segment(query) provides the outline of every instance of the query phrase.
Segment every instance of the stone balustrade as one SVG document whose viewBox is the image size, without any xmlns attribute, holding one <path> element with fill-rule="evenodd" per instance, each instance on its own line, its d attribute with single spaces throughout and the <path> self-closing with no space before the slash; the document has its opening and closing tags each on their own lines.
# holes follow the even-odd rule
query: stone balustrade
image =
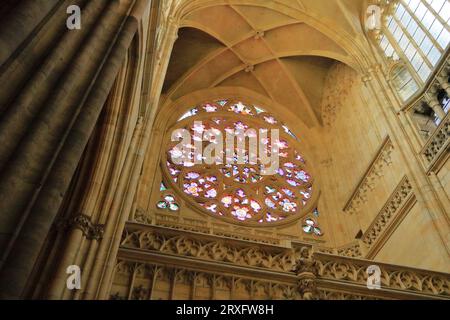
<svg viewBox="0 0 450 320">
<path fill-rule="evenodd" d="M 450 117 L 448 112 L 437 128 L 428 140 L 424 146 L 421 152 L 424 160 L 427 171 L 431 171 L 441 166 L 447 159 L 449 155 L 450 145 Z"/>
<path fill-rule="evenodd" d="M 428 134 L 427 138 L 420 153 L 424 162 L 424 166 L 427 172 L 438 170 L 444 164 L 448 157 L 449 153 L 449 143 L 450 131 L 449 126 L 450 120 L 448 112 L 450 101 L 445 104 L 439 99 L 439 95 L 445 94 L 450 100 L 450 57 L 447 52 L 447 59 L 443 61 L 433 76 L 428 82 L 421 94 L 411 103 L 405 106 L 402 110 L 413 110 L 420 109 L 426 106 L 432 109 L 437 118 L 433 121 L 438 124 L 431 130 L 427 130 Z"/>
<path fill-rule="evenodd" d="M 316 299 L 450 299 L 450 278 L 448 274 L 382 263 L 321 252 L 311 244 L 291 240 L 288 245 L 283 246 L 267 244 L 258 244 L 251 241 L 228 239 L 212 235 L 183 231 L 165 227 L 140 224 L 131 222 L 126 225 L 119 251 L 114 278 L 110 293 L 110 299 L 196 299 Z M 369 275 L 367 269 L 377 264 L 380 288 L 375 290 L 367 288 L 367 284 Z"/>
</svg>

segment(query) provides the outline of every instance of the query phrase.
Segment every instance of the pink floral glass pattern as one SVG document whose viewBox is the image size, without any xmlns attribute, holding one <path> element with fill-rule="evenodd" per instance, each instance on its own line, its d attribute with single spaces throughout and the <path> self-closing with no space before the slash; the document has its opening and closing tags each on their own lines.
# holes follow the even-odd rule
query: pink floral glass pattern
<svg viewBox="0 0 450 320">
<path fill-rule="evenodd" d="M 189 130 L 195 141 L 182 151 L 177 146 L 178 142 L 168 141 L 168 148 L 163 162 L 168 180 L 197 206 L 212 215 L 244 223 L 254 223 L 260 225 L 269 224 L 301 216 L 309 206 L 313 195 L 313 178 L 307 169 L 307 163 L 297 148 L 297 137 L 280 121 L 260 107 L 238 101 L 224 99 L 203 103 L 185 112 L 171 130 L 182 128 Z M 279 147 L 280 163 L 275 175 L 263 175 L 264 168 L 258 156 L 247 148 L 243 154 L 244 164 L 237 164 L 237 149 L 233 150 L 224 149 L 214 156 L 224 160 L 221 164 L 208 165 L 196 162 L 198 143 L 205 145 L 217 142 L 219 133 L 237 135 L 239 130 L 248 132 L 248 139 L 260 137 L 247 129 L 253 129 L 259 133 L 273 129 L 279 129 L 279 139 L 272 141 L 269 134 L 264 138 L 260 138 L 260 146 L 263 146 L 266 152 L 275 144 Z M 174 159 L 187 155 L 188 160 L 176 165 Z M 321 229 L 313 225 L 311 232 L 316 233 Z M 207 137 L 202 135 L 209 131 L 216 134 Z M 256 156 L 257 164 L 248 160 Z"/>
</svg>

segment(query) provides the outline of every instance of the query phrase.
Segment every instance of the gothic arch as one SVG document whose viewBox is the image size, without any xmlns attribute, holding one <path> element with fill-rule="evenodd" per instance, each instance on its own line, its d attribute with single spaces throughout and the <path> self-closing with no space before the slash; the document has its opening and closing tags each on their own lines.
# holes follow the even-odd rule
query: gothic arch
<svg viewBox="0 0 450 320">
<path fill-rule="evenodd" d="M 147 153 L 148 161 L 145 161 L 142 181 L 146 183 L 141 183 L 139 194 L 149 200 L 146 204 L 142 204 L 146 211 L 154 211 L 155 204 L 148 195 L 158 192 L 159 183 L 160 179 L 167 181 L 168 176 L 162 158 L 166 150 L 161 150 L 160 146 L 165 145 L 168 138 L 168 134 L 167 130 L 172 127 L 183 114 L 193 106 L 203 102 L 220 99 L 241 100 L 260 106 L 290 127 L 299 138 L 299 141 L 295 143 L 300 151 L 307 161 L 309 170 L 312 176 L 315 177 L 314 160 L 309 150 L 311 142 L 307 140 L 308 130 L 306 126 L 294 120 L 281 111 L 287 109 L 269 99 L 250 90 L 237 87 L 219 87 L 221 88 L 206 89 L 194 92 L 180 98 L 175 101 L 168 99 L 163 102 L 157 114 L 152 133 L 152 140 Z M 320 192 L 320 178 L 314 178 L 314 192 L 305 209 L 301 214 L 293 219 L 288 219 L 265 226 L 270 227 L 290 225 L 298 225 L 299 219 L 311 214 L 317 203 Z M 182 203 L 197 211 L 202 210 L 193 204 L 191 200 L 171 183 L 167 187 L 176 193 L 176 197 L 183 199 Z M 252 224 L 248 223 L 244 223 L 245 226 L 262 227 L 258 223 Z M 231 221 L 228 219 L 221 219 L 227 222 L 242 224 L 238 221 Z M 220 217 L 211 217 L 216 220 L 221 221 Z M 302 233 L 298 228 L 298 235 Z M 159 155 L 157 158 L 155 154 Z"/>
<path fill-rule="evenodd" d="M 241 5 L 250 6 L 268 9 L 288 16 L 305 23 L 318 30 L 332 39 L 338 39 L 344 50 L 351 55 L 356 64 L 358 72 L 363 72 L 367 62 L 365 56 L 367 48 L 365 41 L 362 45 L 355 43 L 354 38 L 343 26 L 335 25 L 331 26 L 326 23 L 317 19 L 318 12 L 308 12 L 303 4 L 299 1 L 289 7 L 287 0 L 283 3 L 275 1 L 267 1 L 263 2 L 256 0 L 222 0 L 218 1 L 204 0 L 185 1 L 179 0 L 175 5 L 174 14 L 176 18 L 182 21 L 191 13 L 205 8 L 220 5 Z M 360 22 L 352 27 L 360 32 L 362 26 Z M 356 9 L 355 14 L 359 15 L 362 10 Z"/>
</svg>

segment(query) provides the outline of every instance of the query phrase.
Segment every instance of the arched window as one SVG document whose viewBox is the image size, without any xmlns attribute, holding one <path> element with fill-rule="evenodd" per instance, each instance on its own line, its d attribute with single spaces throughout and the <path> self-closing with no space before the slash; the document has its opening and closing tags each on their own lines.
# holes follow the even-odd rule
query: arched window
<svg viewBox="0 0 450 320">
<path fill-rule="evenodd" d="M 313 211 L 315 190 L 313 186 L 313 179 L 306 161 L 299 151 L 298 139 L 289 128 L 261 107 L 235 100 L 219 100 L 202 103 L 184 113 L 166 135 L 166 150 L 162 159 L 162 166 L 166 181 L 193 207 L 209 215 L 232 222 L 251 224 L 256 226 L 271 225 L 300 218 Z M 272 163 L 268 164 L 266 157 L 278 155 L 276 167 Z M 181 133 L 189 133 L 190 140 L 186 141 L 181 139 Z M 257 148 L 253 149 L 251 142 L 257 143 Z M 207 159 L 210 154 L 213 161 Z"/>
<path fill-rule="evenodd" d="M 414 80 L 407 68 L 407 67 L 400 63 L 394 67 L 391 72 L 390 77 L 392 84 L 402 100 L 405 101 L 415 93 L 418 89 L 417 83 Z"/>
<path fill-rule="evenodd" d="M 446 0 L 399 0 L 390 2 L 388 13 L 384 18 L 384 23 L 379 38 L 379 44 L 381 49 L 385 55 L 395 61 L 400 59 L 406 64 L 407 68 L 403 72 L 403 77 L 408 79 L 409 89 L 399 94 L 404 101 L 413 95 L 412 89 L 422 87 L 430 76 L 448 47 L 450 40 L 450 2 Z"/>
</svg>

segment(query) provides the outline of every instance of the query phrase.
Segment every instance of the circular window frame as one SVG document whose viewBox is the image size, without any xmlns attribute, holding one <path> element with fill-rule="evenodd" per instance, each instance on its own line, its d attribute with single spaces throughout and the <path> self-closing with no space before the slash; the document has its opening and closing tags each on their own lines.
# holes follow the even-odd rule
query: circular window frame
<svg viewBox="0 0 450 320">
<path fill-rule="evenodd" d="M 195 211 L 217 220 L 220 221 L 240 226 L 263 228 L 291 225 L 300 221 L 310 214 L 316 208 L 320 192 L 316 175 L 307 156 L 302 152 L 299 141 L 295 139 L 283 130 L 284 123 L 279 116 L 274 116 L 270 110 L 266 105 L 258 103 L 265 112 L 252 115 L 240 115 L 231 111 L 206 112 L 188 117 L 174 122 L 167 126 L 163 138 L 162 143 L 165 147 L 168 143 L 173 143 L 171 140 L 171 134 L 174 129 L 184 128 L 191 122 L 205 120 L 211 121 L 211 118 L 216 118 L 224 117 L 234 121 L 245 120 L 246 123 L 256 124 L 258 129 L 262 128 L 262 124 L 266 125 L 268 129 L 280 129 L 281 133 L 280 138 L 287 139 L 290 148 L 299 153 L 304 160 L 304 164 L 303 168 L 309 175 L 311 180 L 307 183 L 308 187 L 289 187 L 297 192 L 311 187 L 311 196 L 304 206 L 302 207 L 294 214 L 281 220 L 272 222 L 265 221 L 261 222 L 245 220 L 241 221 L 230 216 L 223 216 L 214 213 L 199 204 L 197 200 L 185 192 L 181 184 L 182 178 L 175 182 L 167 167 L 169 147 L 161 149 L 160 165 L 163 175 L 163 180 L 167 182 L 168 186 L 181 198 L 184 204 Z M 177 119 L 179 119 L 188 111 L 206 104 L 217 103 L 217 101 L 226 100 L 227 102 L 224 107 L 240 102 L 247 106 L 251 106 L 253 110 L 256 104 L 247 102 L 249 99 L 219 97 L 200 102 L 177 113 Z M 245 190 L 251 188 L 251 183 L 242 184 L 236 181 L 233 185 L 227 186 L 232 190 L 237 188 L 241 188 Z M 266 122 L 260 115 L 269 115 L 274 117 L 278 122 L 275 126 Z M 205 165 L 206 171 L 215 170 L 217 175 L 218 168 L 211 168 L 217 165 Z M 266 178 L 254 184 L 263 189 L 265 180 L 271 178 Z M 220 203 L 220 199 L 216 197 L 215 202 Z M 265 208 L 266 204 L 260 204 Z M 189 170 L 186 166 L 184 169 Z M 180 173 L 179 177 L 183 177 Z M 260 194 L 260 198 L 264 197 Z M 223 179 L 221 176 L 219 180 Z"/>
</svg>

